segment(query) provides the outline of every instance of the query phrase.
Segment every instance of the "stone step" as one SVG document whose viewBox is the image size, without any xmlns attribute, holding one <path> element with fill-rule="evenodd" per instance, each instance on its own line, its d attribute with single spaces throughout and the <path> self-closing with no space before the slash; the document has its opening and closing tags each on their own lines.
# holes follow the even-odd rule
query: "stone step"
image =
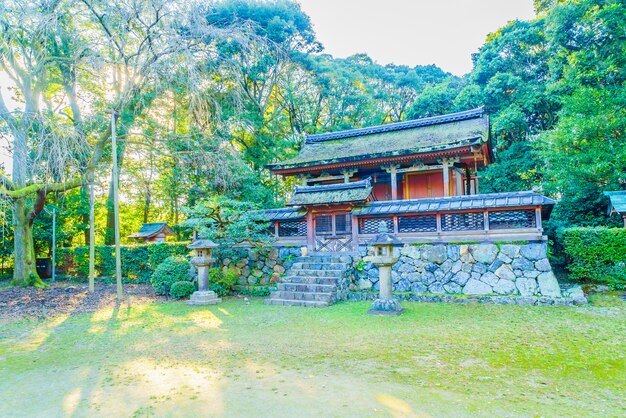
<svg viewBox="0 0 626 418">
<path fill-rule="evenodd" d="M 291 268 L 289 271 L 289 275 L 296 276 L 319 277 L 328 277 L 341 278 L 345 270 L 319 270 L 296 268 Z"/>
<path fill-rule="evenodd" d="M 266 299 L 264 303 L 269 305 L 288 306 L 293 306 L 316 307 L 326 307 L 330 303 L 321 301 L 297 300 L 277 299 Z"/>
<path fill-rule="evenodd" d="M 271 293 L 270 298 L 273 299 L 296 300 L 319 301 L 328 302 L 332 302 L 335 293 L 308 292 L 286 291 L 276 291 Z"/>
<path fill-rule="evenodd" d="M 349 263 L 350 261 L 349 257 L 342 256 L 326 255 L 314 255 L 312 256 L 301 256 L 294 259 L 295 262 L 304 262 L 325 263 Z"/>
<path fill-rule="evenodd" d="M 311 284 L 303 283 L 290 283 L 285 282 L 276 284 L 279 291 L 307 292 L 327 293 L 331 293 L 336 291 L 336 285 L 332 284 L 321 284 L 309 283 Z"/>
<path fill-rule="evenodd" d="M 281 282 L 285 283 L 304 284 L 332 285 L 338 285 L 338 278 L 325 277 L 303 276 L 288 276 L 282 278 Z"/>
<path fill-rule="evenodd" d="M 345 270 L 348 268 L 348 264 L 344 263 L 308 262 L 296 262 L 290 267 L 293 269 L 318 270 Z"/>
</svg>

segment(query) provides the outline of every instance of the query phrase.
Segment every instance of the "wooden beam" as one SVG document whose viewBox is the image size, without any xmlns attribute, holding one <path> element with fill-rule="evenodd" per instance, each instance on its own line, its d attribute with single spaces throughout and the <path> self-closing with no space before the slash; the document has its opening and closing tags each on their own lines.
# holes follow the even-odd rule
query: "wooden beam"
<svg viewBox="0 0 626 418">
<path fill-rule="evenodd" d="M 431 171 L 439 170 L 443 168 L 443 165 L 415 165 L 417 166 L 413 166 L 399 169 L 396 170 L 396 173 L 408 173 L 412 172 Z"/>
</svg>

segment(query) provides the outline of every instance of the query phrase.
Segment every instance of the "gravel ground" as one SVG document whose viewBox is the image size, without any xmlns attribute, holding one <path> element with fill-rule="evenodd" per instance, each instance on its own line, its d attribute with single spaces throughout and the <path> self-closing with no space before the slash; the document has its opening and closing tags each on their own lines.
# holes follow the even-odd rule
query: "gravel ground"
<svg viewBox="0 0 626 418">
<path fill-rule="evenodd" d="M 61 314 L 68 314 L 92 312 L 106 306 L 113 306 L 116 302 L 116 285 L 96 284 L 94 294 L 89 294 L 87 285 L 63 282 L 55 282 L 46 289 L 14 287 L 7 287 L 0 289 L 0 324 L 26 318 L 38 318 L 55 316 Z M 156 295 L 150 285 L 142 284 L 124 284 L 124 303 L 142 303 L 165 302 L 165 297 Z"/>
</svg>

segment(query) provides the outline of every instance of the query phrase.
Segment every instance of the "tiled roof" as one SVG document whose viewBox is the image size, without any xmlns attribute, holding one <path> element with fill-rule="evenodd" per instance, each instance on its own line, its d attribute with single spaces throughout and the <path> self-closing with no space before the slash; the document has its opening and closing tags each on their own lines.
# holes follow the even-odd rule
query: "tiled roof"
<svg viewBox="0 0 626 418">
<path fill-rule="evenodd" d="M 270 209 L 262 210 L 257 212 L 261 218 L 265 219 L 268 221 L 295 220 L 302 219 L 306 216 L 306 211 L 302 210 L 302 208 L 298 206 L 294 206 L 294 207 L 274 209 Z"/>
<path fill-rule="evenodd" d="M 197 239 L 187 246 L 187 248 L 194 249 L 215 248 L 219 247 L 219 245 L 208 239 L 202 238 L 198 238 L 200 239 Z"/>
<path fill-rule="evenodd" d="M 626 191 L 612 191 L 610 192 L 604 192 L 605 195 L 609 197 L 610 201 L 609 212 L 611 209 L 620 214 L 626 214 Z"/>
<path fill-rule="evenodd" d="M 128 236 L 131 238 L 148 238 L 159 233 L 164 229 L 166 230 L 162 231 L 167 234 L 174 234 L 174 231 L 169 227 L 167 223 L 163 222 L 164 223 L 149 223 L 143 224 L 139 231 Z"/>
<path fill-rule="evenodd" d="M 404 156 L 436 152 L 482 144 L 489 140 L 489 118 L 483 112 L 483 107 L 469 111 L 397 123 L 310 136 L 306 140 L 298 156 L 290 160 L 269 165 L 267 167 L 274 170 L 282 170 L 317 166 L 338 163 L 357 162 L 368 159 Z"/>
<path fill-rule="evenodd" d="M 304 205 L 327 204 L 333 204 L 363 201 L 367 200 L 372 192 L 371 178 L 348 183 L 344 183 L 314 186 L 296 186 L 292 197 L 290 201 L 287 205 Z"/>
<path fill-rule="evenodd" d="M 435 125 L 439 124 L 466 120 L 478 118 L 482 117 L 484 112 L 484 107 L 480 107 L 475 109 L 449 114 L 412 120 L 373 126 L 327 133 L 310 135 L 306 135 L 305 143 L 316 143 L 326 141 L 374 134 Z"/>
<path fill-rule="evenodd" d="M 391 201 L 382 201 L 372 202 L 366 206 L 354 209 L 353 212 L 356 215 L 384 215 L 408 213 L 451 211 L 474 209 L 501 208 L 524 206 L 542 206 L 546 207 L 548 216 L 551 209 L 556 201 L 531 191 L 519 192 L 498 193 L 431 198 Z"/>
</svg>

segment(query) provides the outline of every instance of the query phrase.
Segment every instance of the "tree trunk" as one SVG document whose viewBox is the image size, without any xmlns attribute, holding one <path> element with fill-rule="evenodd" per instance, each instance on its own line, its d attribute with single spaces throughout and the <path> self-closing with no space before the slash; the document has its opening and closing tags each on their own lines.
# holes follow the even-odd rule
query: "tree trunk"
<svg viewBox="0 0 626 418">
<path fill-rule="evenodd" d="M 84 211 L 81 215 L 83 225 L 87 225 L 84 231 L 84 235 L 85 245 L 90 245 L 90 214 Z M 89 202 L 89 185 L 82 185 L 80 193 L 81 201 L 81 206 L 85 207 L 84 206 L 85 201 Z"/>
<path fill-rule="evenodd" d="M 113 179 L 111 179 L 109 186 L 109 191 L 106 202 L 107 215 L 107 219 L 105 233 L 105 245 L 113 245 L 115 237 L 114 215 L 113 200 Z"/>
<path fill-rule="evenodd" d="M 148 223 L 151 201 L 151 192 L 147 189 L 145 194 L 144 201 L 144 207 L 143 220 L 143 224 Z"/>
<path fill-rule="evenodd" d="M 29 217 L 30 212 L 27 208 L 25 197 L 14 200 L 13 211 L 15 223 L 14 228 L 14 272 L 11 284 L 25 286 L 33 285 L 37 287 L 48 287 L 39 277 L 36 270 L 36 260 L 33 235 L 33 225 Z"/>
<path fill-rule="evenodd" d="M 109 186 L 109 192 L 107 198 L 106 204 L 107 212 L 107 220 L 105 232 L 105 245 L 115 245 L 115 219 L 114 215 L 113 192 L 113 173 L 111 179 Z M 121 173 L 121 170 L 124 153 L 124 146 L 123 142 L 118 145 L 118 173 Z"/>
</svg>

